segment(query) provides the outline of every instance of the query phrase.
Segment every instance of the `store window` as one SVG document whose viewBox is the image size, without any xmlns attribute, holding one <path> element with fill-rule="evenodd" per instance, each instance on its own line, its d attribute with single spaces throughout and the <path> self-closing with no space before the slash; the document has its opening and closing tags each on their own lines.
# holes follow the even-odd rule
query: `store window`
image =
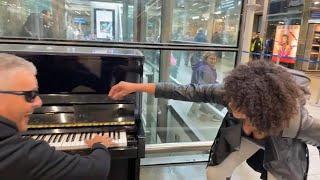
<svg viewBox="0 0 320 180">
<path fill-rule="evenodd" d="M 209 43 L 213 45 L 219 46 L 224 45 L 232 46 L 236 46 L 238 37 L 241 7 L 241 1 L 235 0 L 219 0 L 199 1 L 195 1 L 175 0 L 173 12 L 172 39 L 174 41 L 183 41 L 201 43 Z"/>
<path fill-rule="evenodd" d="M 39 39 L 55 39 L 78 40 L 111 41 L 133 41 L 133 16 L 134 11 L 133 4 L 133 0 L 121 1 L 123 0 L 107 1 L 95 1 L 85 0 L 81 1 L 75 0 L 63 0 L 59 1 L 43 0 L 15 0 L 11 1 L 7 0 L 0 0 L 0 36 L 5 37 L 21 37 Z"/>
<path fill-rule="evenodd" d="M 162 41 L 160 39 L 161 31 L 161 18 L 162 0 L 147 0 L 143 1 L 135 0 L 104 0 L 100 1 L 86 0 L 63 0 L 59 1 L 55 0 L 0 0 L 0 37 L 10 38 L 19 37 L 30 39 L 49 39 L 69 40 L 92 41 L 112 41 L 121 42 L 132 41 L 158 43 Z M 207 43 L 208 45 L 221 46 L 236 46 L 238 38 L 242 1 L 238 0 L 212 0 L 208 1 L 196 0 L 192 1 L 180 0 L 175 0 L 171 9 L 173 13 L 172 21 L 171 40 L 177 42 Z"/>
<path fill-rule="evenodd" d="M 152 0 L 148 0 L 145 6 L 145 10 L 140 14 L 145 14 L 145 16 L 143 16 L 146 20 L 146 27 L 144 28 L 142 27 L 141 29 L 146 29 L 145 32 L 147 34 L 140 36 L 143 37 L 142 41 L 153 43 L 157 43 L 160 42 L 161 22 L 161 8 L 162 8 L 161 4 L 161 0 L 155 0 L 157 1 Z"/>
<path fill-rule="evenodd" d="M 270 1 L 268 15 L 267 30 L 266 37 L 264 45 L 265 45 L 265 58 L 281 64 L 284 66 L 291 68 L 295 68 L 296 64 L 298 63 L 297 58 L 297 53 L 299 37 L 301 29 L 301 24 L 303 5 L 303 1 L 299 0 L 282 0 L 278 1 Z"/>
</svg>

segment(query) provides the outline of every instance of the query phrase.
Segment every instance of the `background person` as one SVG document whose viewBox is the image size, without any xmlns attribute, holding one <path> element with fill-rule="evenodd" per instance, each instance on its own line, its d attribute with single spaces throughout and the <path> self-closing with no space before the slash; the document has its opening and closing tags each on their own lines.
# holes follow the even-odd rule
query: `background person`
<svg viewBox="0 0 320 180">
<path fill-rule="evenodd" d="M 24 25 L 23 24 L 22 33 L 21 31 L 22 36 L 36 38 L 50 38 L 53 36 L 52 27 L 52 19 L 51 14 L 49 10 L 42 10 L 41 13 L 31 13 L 28 17 Z"/>
<path fill-rule="evenodd" d="M 192 74 L 192 79 L 191 81 L 197 84 L 214 84 L 218 83 L 217 80 L 216 64 L 218 58 L 216 52 L 205 52 L 203 57 L 203 61 L 198 62 L 195 66 L 195 69 Z M 188 113 L 189 116 L 198 115 L 200 120 L 202 120 L 207 117 L 210 113 L 210 111 L 204 103 L 193 103 Z M 197 111 L 199 111 L 199 112 L 197 115 Z"/>
<path fill-rule="evenodd" d="M 260 39 L 260 33 L 258 32 L 255 37 L 251 40 L 251 51 L 253 59 L 254 60 L 258 60 L 260 59 L 263 48 L 263 41 L 261 37 Z"/>
</svg>

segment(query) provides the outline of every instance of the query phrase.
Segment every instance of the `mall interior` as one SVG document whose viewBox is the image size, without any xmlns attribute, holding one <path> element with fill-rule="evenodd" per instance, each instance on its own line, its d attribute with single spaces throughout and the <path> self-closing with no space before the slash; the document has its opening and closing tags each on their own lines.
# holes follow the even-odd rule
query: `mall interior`
<svg viewBox="0 0 320 180">
<path fill-rule="evenodd" d="M 208 53 L 213 53 L 216 57 L 214 65 L 214 81 L 203 83 L 223 84 L 223 80 L 229 72 L 241 64 L 256 60 L 271 62 L 303 73 L 310 81 L 309 87 L 311 92 L 305 106 L 311 115 L 320 121 L 320 0 L 315 0 L 0 0 L 0 52 L 14 54 L 33 62 L 38 70 L 39 91 L 44 106 L 65 107 L 74 107 L 76 115 L 81 109 L 92 110 L 87 117 L 95 117 L 96 105 L 103 109 L 96 110 L 98 115 L 112 113 L 110 109 L 103 110 L 104 103 L 130 108 L 134 108 L 134 116 L 129 116 L 131 111 L 118 112 L 116 121 L 104 122 L 89 122 L 90 118 L 82 122 L 86 114 L 69 122 L 63 118 L 46 119 L 46 115 L 61 117 L 65 114 L 72 113 L 67 110 L 42 113 L 43 121 L 30 122 L 29 130 L 37 133 L 58 132 L 54 129 L 92 129 L 101 127 L 128 131 L 128 144 L 124 147 L 116 148 L 112 150 L 119 160 L 111 164 L 111 179 L 172 180 L 206 180 L 207 166 L 210 150 L 228 110 L 224 105 L 212 103 L 199 103 L 159 98 L 143 93 L 138 93 L 127 101 L 103 101 L 110 87 L 121 80 L 148 83 L 170 82 L 180 86 L 196 82 L 194 78 L 195 66 Z M 231 180 L 247 180 L 260 179 L 260 173 L 255 171 L 245 161 L 232 172 Z M 319 152 L 309 150 L 309 169 L 308 180 L 320 180 L 320 165 Z M 58 101 L 47 97 L 54 93 L 65 101 Z M 99 85 L 101 79 L 109 85 Z M 116 170 L 124 168 L 124 172 Z"/>
</svg>

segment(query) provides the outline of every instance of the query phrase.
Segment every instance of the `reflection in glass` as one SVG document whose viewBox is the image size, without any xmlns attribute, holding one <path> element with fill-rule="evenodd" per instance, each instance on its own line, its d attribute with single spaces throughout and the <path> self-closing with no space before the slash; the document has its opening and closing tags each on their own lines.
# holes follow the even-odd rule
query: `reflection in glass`
<svg viewBox="0 0 320 180">
<path fill-rule="evenodd" d="M 173 15 L 172 38 L 173 41 L 185 41 L 203 43 L 211 43 L 215 45 L 228 45 L 235 46 L 237 43 L 237 39 L 239 28 L 239 24 L 241 8 L 241 1 L 222 1 L 218 0 L 200 1 L 185 1 L 175 0 L 175 3 L 173 11 Z"/>
<path fill-rule="evenodd" d="M 200 76 L 194 72 L 202 69 L 207 71 L 211 71 L 211 69 L 215 69 L 216 73 L 211 73 L 216 75 L 216 82 L 222 83 L 224 77 L 227 72 L 232 70 L 234 66 L 235 62 L 235 57 L 236 53 L 232 52 L 210 51 L 211 52 L 201 51 L 171 51 L 170 63 L 170 78 L 173 82 L 177 82 L 180 84 L 197 83 L 196 81 L 192 81 L 192 75 L 196 76 Z M 213 67 L 208 65 L 209 64 L 205 58 L 206 57 L 210 57 L 211 54 L 215 56 L 215 63 Z M 201 76 L 205 77 L 202 73 Z M 209 83 L 208 81 L 205 83 Z"/>
<path fill-rule="evenodd" d="M 142 118 L 146 121 L 144 122 L 146 131 L 146 143 L 148 144 L 152 144 L 159 143 L 157 140 L 157 111 L 158 105 L 157 107 L 158 102 L 157 98 L 153 98 L 155 96 L 144 93 L 142 95 L 142 116 L 145 118 Z M 159 80 L 159 69 L 160 55 L 160 51 L 158 50 L 144 50 L 141 52 L 145 55 L 143 83 L 157 83 Z"/>
<path fill-rule="evenodd" d="M 153 43 L 158 42 L 160 42 L 161 23 L 161 0 L 155 0 L 157 1 L 151 0 L 147 0 L 147 2 L 145 6 L 146 22 L 146 28 L 145 26 L 146 32 L 146 38 L 144 41 Z M 143 27 L 142 30 L 144 29 Z"/>
<path fill-rule="evenodd" d="M 0 0 L 0 36 L 5 37 L 25 37 L 39 39 L 45 39 L 50 38 L 57 39 L 78 40 L 127 41 L 133 41 L 133 0 L 119 1 L 111 2 L 107 1 L 95 1 L 85 0 L 81 1 L 75 0 L 60 1 L 42 0 L 16 0 L 12 1 L 6 0 Z"/>
<path fill-rule="evenodd" d="M 153 98 L 155 97 L 143 93 L 143 116 L 145 120 L 146 130 L 146 139 L 148 144 L 178 142 L 207 141 L 213 140 L 219 128 L 226 111 L 224 107 L 220 105 L 211 103 L 198 103 L 170 100 L 168 102 L 167 117 L 165 121 L 167 122 L 167 127 L 158 128 L 158 122 L 157 115 L 159 112 L 158 99 Z M 226 73 L 233 69 L 235 62 L 236 52 L 200 51 L 170 51 L 167 61 L 169 62 L 169 78 L 171 82 L 178 84 L 190 84 L 194 75 L 196 80 L 194 83 L 206 84 L 211 83 L 223 84 L 223 79 L 226 75 Z M 159 74 L 160 51 L 144 50 L 143 52 L 146 58 L 144 66 L 144 82 L 153 83 L 158 82 Z M 165 133 L 166 134 L 165 138 L 158 138 L 160 133 Z"/>
<path fill-rule="evenodd" d="M 161 16 L 167 16 L 170 14 L 161 14 L 162 10 L 162 0 L 147 0 L 143 1 L 125 0 L 110 1 L 106 0 L 97 1 L 89 0 L 68 0 L 62 1 L 40 0 L 0 0 L 0 37 L 25 37 L 37 39 L 46 39 L 51 38 L 56 39 L 75 40 L 98 41 L 134 41 L 149 42 L 153 43 L 160 42 L 161 26 Z M 175 0 L 170 10 L 173 12 L 172 19 L 171 40 L 176 41 L 180 41 L 202 43 L 209 43 L 215 45 L 225 45 L 236 46 L 238 37 L 240 15 L 241 5 L 241 1 L 225 1 L 217 0 L 201 1 L 203 0 L 187 1 Z"/>
</svg>

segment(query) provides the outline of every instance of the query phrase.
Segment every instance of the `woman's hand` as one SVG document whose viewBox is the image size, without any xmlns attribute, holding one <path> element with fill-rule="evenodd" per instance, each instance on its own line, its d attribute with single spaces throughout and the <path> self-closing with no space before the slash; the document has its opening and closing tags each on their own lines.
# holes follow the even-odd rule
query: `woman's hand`
<svg viewBox="0 0 320 180">
<path fill-rule="evenodd" d="M 113 86 L 109 92 L 108 96 L 112 99 L 116 100 L 120 100 L 122 99 L 129 94 L 138 91 L 137 86 L 139 86 L 139 84 L 132 83 L 121 81 L 121 82 Z"/>
</svg>

